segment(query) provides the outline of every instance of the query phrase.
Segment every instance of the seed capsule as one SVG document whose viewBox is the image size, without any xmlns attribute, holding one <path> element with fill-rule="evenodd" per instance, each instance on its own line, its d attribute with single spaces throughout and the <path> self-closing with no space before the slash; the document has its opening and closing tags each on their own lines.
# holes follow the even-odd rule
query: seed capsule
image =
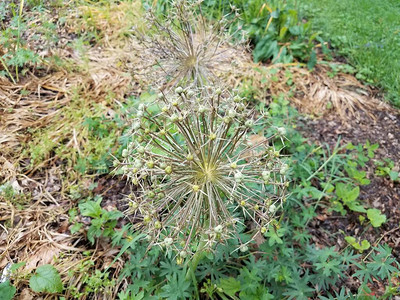
<svg viewBox="0 0 400 300">
<path fill-rule="evenodd" d="M 222 225 L 218 225 L 214 228 L 214 232 L 219 233 L 221 233 L 223 229 L 223 226 Z"/>
<path fill-rule="evenodd" d="M 210 136 L 210 140 L 215 140 L 217 136 L 215 133 L 211 133 Z"/>
<path fill-rule="evenodd" d="M 241 245 L 239 249 L 241 250 L 239 251 L 243 253 L 248 251 L 248 246 L 246 245 Z"/>
<path fill-rule="evenodd" d="M 156 221 L 154 225 L 156 229 L 160 229 L 162 226 L 161 222 L 157 221 Z"/>
<path fill-rule="evenodd" d="M 238 183 L 242 182 L 243 177 L 244 177 L 242 173 L 240 172 L 236 172 L 234 176 L 236 182 Z"/>
<path fill-rule="evenodd" d="M 173 241 L 173 239 L 169 237 L 166 237 L 164 241 L 165 245 L 168 246 L 172 245 Z"/>
<path fill-rule="evenodd" d="M 180 94 L 184 92 L 182 91 L 184 91 L 182 87 L 178 86 L 180 87 L 178 87 L 175 89 L 175 93 Z"/>
<path fill-rule="evenodd" d="M 172 167 L 170 166 L 168 166 L 164 169 L 166 174 L 171 174 L 172 172 Z"/>
<path fill-rule="evenodd" d="M 277 128 L 278 133 L 281 135 L 285 135 L 287 132 L 286 128 L 282 127 L 278 127 L 280 128 Z"/>
</svg>

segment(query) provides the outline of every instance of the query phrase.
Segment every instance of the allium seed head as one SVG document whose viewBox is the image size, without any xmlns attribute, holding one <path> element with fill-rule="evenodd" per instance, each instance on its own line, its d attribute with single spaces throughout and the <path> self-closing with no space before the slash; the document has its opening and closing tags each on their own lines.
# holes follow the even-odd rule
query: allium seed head
<svg viewBox="0 0 400 300">
<path fill-rule="evenodd" d="M 274 220 L 274 216 L 282 205 L 286 192 L 286 171 L 288 167 L 282 160 L 279 151 L 274 150 L 271 138 L 264 138 L 256 144 L 247 142 L 250 136 L 258 133 L 252 129 L 268 126 L 267 120 L 258 119 L 243 106 L 243 111 L 230 118 L 230 122 L 224 122 L 231 109 L 239 107 L 234 97 L 228 95 L 217 101 L 215 94 L 194 93 L 201 96 L 201 106 L 207 108 L 200 113 L 197 97 L 188 97 L 188 91 L 177 106 L 170 106 L 168 111 L 162 112 L 162 108 L 171 103 L 166 95 L 154 103 L 159 109 L 145 109 L 142 117 L 133 121 L 132 131 L 133 147 L 124 150 L 123 159 L 118 166 L 137 188 L 135 192 L 135 201 L 127 210 L 128 218 L 131 214 L 136 228 L 152 236 L 152 243 L 172 247 L 178 252 L 185 251 L 192 242 L 207 241 L 207 247 L 211 248 L 219 242 L 236 236 L 236 227 L 239 223 L 243 224 L 245 219 L 251 219 L 258 229 L 262 231 Z M 144 133 L 144 126 L 152 129 L 148 134 Z M 252 126 L 242 126 L 251 119 Z"/>
</svg>

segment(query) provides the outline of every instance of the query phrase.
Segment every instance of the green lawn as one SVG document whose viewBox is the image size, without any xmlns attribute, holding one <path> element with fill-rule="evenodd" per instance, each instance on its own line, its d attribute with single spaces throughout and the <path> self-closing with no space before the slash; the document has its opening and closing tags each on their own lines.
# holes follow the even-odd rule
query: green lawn
<svg viewBox="0 0 400 300">
<path fill-rule="evenodd" d="M 311 18 L 314 28 L 322 32 L 325 39 L 331 41 L 341 55 L 347 57 L 350 63 L 356 67 L 359 73 L 357 75 L 360 79 L 383 88 L 387 99 L 400 108 L 400 0 L 302 0 L 301 5 L 307 17 Z"/>
</svg>

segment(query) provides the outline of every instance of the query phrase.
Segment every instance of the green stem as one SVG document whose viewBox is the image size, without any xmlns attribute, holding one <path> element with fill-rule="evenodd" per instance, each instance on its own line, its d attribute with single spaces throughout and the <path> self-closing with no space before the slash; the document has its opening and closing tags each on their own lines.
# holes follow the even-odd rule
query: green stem
<svg viewBox="0 0 400 300">
<path fill-rule="evenodd" d="M 10 72 L 4 60 L 0 57 L 0 60 L 2 64 L 9 76 L 13 82 L 15 85 L 16 83 L 16 82 L 14 78 Z"/>
<path fill-rule="evenodd" d="M 195 290 L 196 295 L 196 299 L 200 299 L 199 295 L 197 279 L 196 280 L 195 272 L 199 263 L 204 256 L 205 252 L 204 253 L 203 249 L 206 244 L 202 236 L 198 245 L 197 251 L 196 252 L 189 263 L 188 264 L 188 270 L 186 276 L 186 281 L 192 279 Z"/>
</svg>

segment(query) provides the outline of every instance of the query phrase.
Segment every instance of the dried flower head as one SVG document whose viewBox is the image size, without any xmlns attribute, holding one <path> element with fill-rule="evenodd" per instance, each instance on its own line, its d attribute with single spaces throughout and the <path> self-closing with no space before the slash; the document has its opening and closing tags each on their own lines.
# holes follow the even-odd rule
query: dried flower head
<svg viewBox="0 0 400 300">
<path fill-rule="evenodd" d="M 233 47 L 227 47 L 232 35 L 227 33 L 229 26 L 235 19 L 236 10 L 232 8 L 232 13 L 227 16 L 223 16 L 220 20 L 212 22 L 206 19 L 201 8 L 201 1 L 169 1 L 169 8 L 165 14 L 155 13 L 151 8 L 146 15 L 148 28 L 143 32 L 135 32 L 142 47 L 139 51 L 142 55 L 143 60 L 147 61 L 151 68 L 145 68 L 146 74 L 154 77 L 159 89 L 168 90 L 176 85 L 193 86 L 202 86 L 210 84 L 216 80 L 215 70 L 226 64 L 231 65 L 232 59 L 229 54 Z"/>
<path fill-rule="evenodd" d="M 286 176 L 288 168 L 281 156 L 271 143 L 273 137 L 267 138 L 254 134 L 256 128 L 263 128 L 267 122 L 262 118 L 253 121 L 254 114 L 247 110 L 241 98 L 237 96 L 222 97 L 219 91 L 207 96 L 204 92 L 185 90 L 178 87 L 175 94 L 169 99 L 162 95 L 157 103 L 145 106 L 141 105 L 137 110 L 136 117 L 132 122 L 132 133 L 133 141 L 123 153 L 124 160 L 118 163 L 118 167 L 137 187 L 137 191 L 130 196 L 128 214 L 133 216 L 135 225 L 147 233 L 153 242 L 186 253 L 190 252 L 191 241 L 202 239 L 203 243 L 211 249 L 216 243 L 235 236 L 235 225 L 247 219 L 252 220 L 262 232 L 270 223 L 284 200 L 287 185 Z"/>
</svg>

